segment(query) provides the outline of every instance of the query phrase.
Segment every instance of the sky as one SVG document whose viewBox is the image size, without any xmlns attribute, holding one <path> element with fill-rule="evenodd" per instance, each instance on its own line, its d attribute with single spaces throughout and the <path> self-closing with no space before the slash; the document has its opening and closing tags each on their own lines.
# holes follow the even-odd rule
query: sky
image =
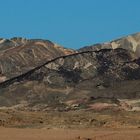
<svg viewBox="0 0 140 140">
<path fill-rule="evenodd" d="M 140 0 L 0 0 L 0 38 L 7 38 L 18 37 L 44 39 L 50 40 L 65 47 L 77 49 L 84 46 L 105 42 L 128 35 L 133 33 L 140 32 Z"/>
</svg>

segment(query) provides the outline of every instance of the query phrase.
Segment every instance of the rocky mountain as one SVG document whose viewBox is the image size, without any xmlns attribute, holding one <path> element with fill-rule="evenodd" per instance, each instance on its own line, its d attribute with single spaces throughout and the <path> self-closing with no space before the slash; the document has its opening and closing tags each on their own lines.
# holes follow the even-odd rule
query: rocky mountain
<svg viewBox="0 0 140 140">
<path fill-rule="evenodd" d="M 89 51 L 93 50 L 92 51 L 103 49 L 111 49 L 122 48 L 128 50 L 129 50 L 135 53 L 137 57 L 140 57 L 140 33 L 135 33 L 137 34 L 133 34 L 126 37 L 123 37 L 119 39 L 114 40 L 110 42 L 108 42 L 101 44 L 96 44 L 89 46 L 84 47 L 78 50 L 81 51 L 85 51 L 89 50 Z"/>
<path fill-rule="evenodd" d="M 87 109 L 93 109 L 97 110 L 109 108 L 116 109 L 139 110 L 140 89 L 140 59 L 138 53 L 139 44 L 140 39 L 139 34 L 135 34 L 118 40 L 113 41 L 109 43 L 105 46 L 101 44 L 83 48 L 77 51 L 66 49 L 59 47 L 48 41 L 39 40 L 35 40 L 11 39 L 9 44 L 6 48 L 1 45 L 1 57 L 3 61 L 2 69 L 6 69 L 2 74 L 7 77 L 4 81 L 0 83 L 0 106 L 15 107 L 13 108 L 32 110 L 50 110 L 54 109 L 64 111 L 64 110 Z M 19 45 L 15 46 L 11 45 L 15 41 Z M 118 47 L 112 47 L 113 42 Z M 11 62 L 15 62 L 14 64 L 9 63 Z M 8 64 L 9 68 L 6 68 Z M 133 100 L 133 103 L 129 102 Z"/>
<path fill-rule="evenodd" d="M 71 49 L 66 49 L 56 44 L 55 44 L 48 40 L 35 39 L 27 40 L 29 39 L 19 38 L 13 38 L 11 39 L 0 39 L 0 80 L 1 82 L 6 80 L 24 73 L 50 60 L 63 55 L 67 55 L 72 53 L 75 51 Z"/>
</svg>

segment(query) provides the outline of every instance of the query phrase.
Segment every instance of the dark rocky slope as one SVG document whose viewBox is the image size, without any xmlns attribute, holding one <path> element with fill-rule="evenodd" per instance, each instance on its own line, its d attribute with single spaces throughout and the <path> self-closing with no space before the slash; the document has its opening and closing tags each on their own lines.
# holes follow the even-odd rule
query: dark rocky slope
<svg viewBox="0 0 140 140">
<path fill-rule="evenodd" d="M 140 82 L 140 67 L 139 60 L 134 59 L 136 58 L 134 53 L 124 49 L 119 48 L 117 49 L 102 49 L 99 51 L 91 51 L 76 53 L 71 55 L 59 57 L 44 64 L 22 75 L 16 77 L 12 79 L 6 81 L 0 84 L 0 94 L 1 92 L 0 101 L 1 106 L 8 106 L 19 105 L 19 106 L 24 104 L 29 107 L 39 106 L 39 110 L 41 107 L 46 108 L 59 108 L 64 109 L 68 108 L 69 104 L 81 104 L 82 107 L 86 107 L 91 104 L 95 102 L 105 102 L 114 103 L 118 104 L 120 102 L 116 99 L 131 99 L 140 98 L 140 90 L 139 86 Z"/>
</svg>

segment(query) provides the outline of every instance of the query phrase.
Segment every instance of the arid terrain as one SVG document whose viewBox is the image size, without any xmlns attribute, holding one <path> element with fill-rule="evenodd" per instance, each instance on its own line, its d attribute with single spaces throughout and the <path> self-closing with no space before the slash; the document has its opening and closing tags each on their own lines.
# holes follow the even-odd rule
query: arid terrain
<svg viewBox="0 0 140 140">
<path fill-rule="evenodd" d="M 1 110 L 0 113 L 0 139 L 5 140 L 39 140 L 37 139 L 44 140 L 140 140 L 140 112 L 124 112 L 126 111 L 113 112 L 110 110 L 103 111 L 99 112 L 89 111 L 83 111 L 57 112 L 30 112 L 10 110 Z"/>
<path fill-rule="evenodd" d="M 73 130 L 69 129 L 32 129 L 28 129 L 4 128 L 0 128 L 0 139 L 5 140 L 140 140 L 140 130 L 136 129 L 97 129 L 77 129 Z"/>
<path fill-rule="evenodd" d="M 140 140 L 140 33 L 138 33 L 106 43 L 93 45 L 84 47 L 78 50 L 66 49 L 48 40 L 15 38 L 9 39 L 0 39 L 0 140 L 81 140 Z"/>
</svg>

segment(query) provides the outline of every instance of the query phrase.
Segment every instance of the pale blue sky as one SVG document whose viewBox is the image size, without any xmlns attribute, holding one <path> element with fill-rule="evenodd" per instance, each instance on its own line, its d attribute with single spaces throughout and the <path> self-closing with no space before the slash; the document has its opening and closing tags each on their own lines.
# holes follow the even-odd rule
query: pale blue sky
<svg viewBox="0 0 140 140">
<path fill-rule="evenodd" d="M 78 48 L 100 42 L 108 41 L 123 36 L 140 31 L 140 0 L 0 0 L 0 37 L 7 38 L 16 37 L 37 38 L 48 39 L 64 46 L 74 48 Z"/>
</svg>

